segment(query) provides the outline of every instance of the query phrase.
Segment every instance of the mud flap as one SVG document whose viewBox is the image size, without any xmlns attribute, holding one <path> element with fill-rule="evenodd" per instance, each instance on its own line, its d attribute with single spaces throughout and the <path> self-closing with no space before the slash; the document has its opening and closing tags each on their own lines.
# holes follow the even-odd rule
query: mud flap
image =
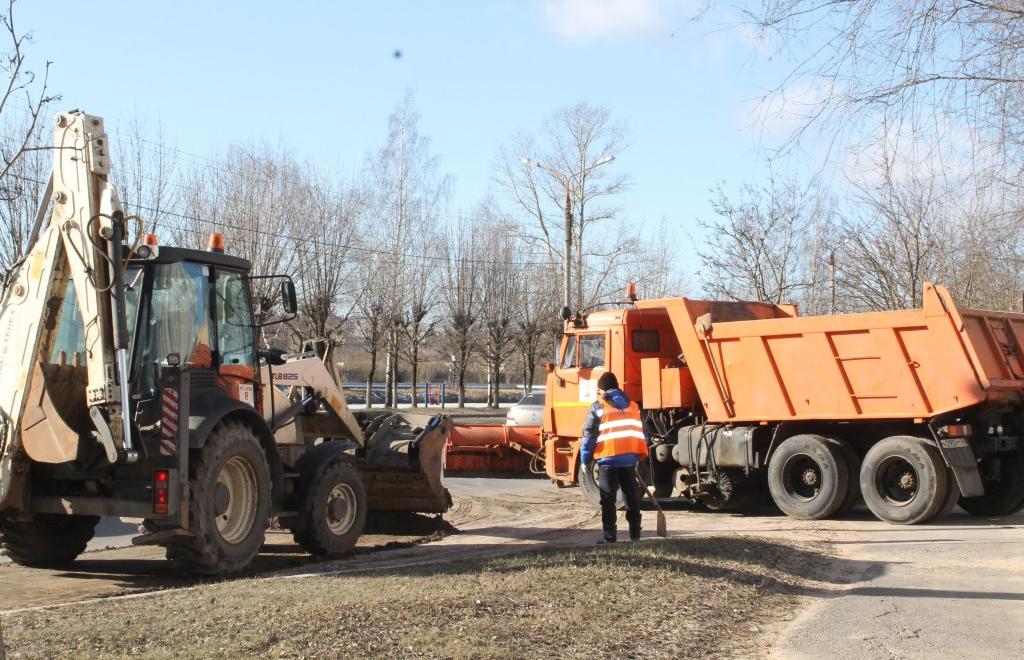
<svg viewBox="0 0 1024 660">
<path fill-rule="evenodd" d="M 450 494 L 441 482 L 444 448 L 451 426 L 450 417 L 442 416 L 392 414 L 375 421 L 367 430 L 369 437 L 366 442 L 365 462 L 358 467 L 367 487 L 370 510 L 434 513 L 444 513 L 452 504 Z"/>
<path fill-rule="evenodd" d="M 967 497 L 980 496 L 984 494 L 984 488 L 973 450 L 967 440 L 963 438 L 954 437 L 952 438 L 939 438 L 936 443 L 943 458 L 954 474 L 962 496 Z"/>
</svg>

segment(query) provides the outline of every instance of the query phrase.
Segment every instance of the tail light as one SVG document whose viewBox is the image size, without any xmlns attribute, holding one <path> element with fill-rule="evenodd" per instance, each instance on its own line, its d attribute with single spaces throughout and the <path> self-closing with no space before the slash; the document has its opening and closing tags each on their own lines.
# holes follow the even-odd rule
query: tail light
<svg viewBox="0 0 1024 660">
<path fill-rule="evenodd" d="M 153 480 L 153 510 L 155 514 L 161 514 L 165 515 L 169 513 L 169 492 L 170 474 L 169 470 L 155 470 Z"/>
<path fill-rule="evenodd" d="M 973 427 L 969 424 L 951 424 L 939 428 L 938 430 L 939 434 L 948 437 L 970 437 L 973 433 Z"/>
</svg>

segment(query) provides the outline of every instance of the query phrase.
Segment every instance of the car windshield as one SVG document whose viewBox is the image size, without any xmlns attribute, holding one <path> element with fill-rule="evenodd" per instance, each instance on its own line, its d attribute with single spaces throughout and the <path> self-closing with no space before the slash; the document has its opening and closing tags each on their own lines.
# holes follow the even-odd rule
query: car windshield
<svg viewBox="0 0 1024 660">
<path fill-rule="evenodd" d="M 518 405 L 531 406 L 542 406 L 544 403 L 544 393 L 532 393 L 525 396 L 519 401 Z"/>
</svg>

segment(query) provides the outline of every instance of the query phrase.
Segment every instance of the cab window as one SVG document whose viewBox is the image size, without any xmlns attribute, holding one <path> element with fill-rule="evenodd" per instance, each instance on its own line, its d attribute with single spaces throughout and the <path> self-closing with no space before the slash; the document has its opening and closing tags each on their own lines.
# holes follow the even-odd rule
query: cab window
<svg viewBox="0 0 1024 660">
<path fill-rule="evenodd" d="M 560 366 L 563 370 L 575 367 L 576 347 L 576 335 L 569 335 L 567 339 L 566 346 Z"/>
<path fill-rule="evenodd" d="M 142 347 L 137 392 L 146 398 L 158 394 L 157 367 L 166 363 L 169 354 L 178 354 L 182 363 L 197 368 L 212 368 L 208 306 L 209 266 L 202 264 L 184 261 L 170 264 L 158 264 L 153 267 L 152 282 L 146 317 L 145 338 Z"/>
<path fill-rule="evenodd" d="M 605 338 L 603 334 L 598 335 L 584 335 L 579 338 L 579 367 L 582 369 L 592 369 L 605 364 Z"/>
<path fill-rule="evenodd" d="M 251 311 L 245 278 L 242 273 L 219 269 L 216 278 L 216 317 L 217 347 L 221 365 L 240 365 L 256 368 L 254 333 Z"/>
<path fill-rule="evenodd" d="M 658 330 L 648 329 L 635 329 L 631 335 L 631 347 L 633 352 L 640 353 L 656 353 L 660 352 L 660 338 Z"/>
</svg>

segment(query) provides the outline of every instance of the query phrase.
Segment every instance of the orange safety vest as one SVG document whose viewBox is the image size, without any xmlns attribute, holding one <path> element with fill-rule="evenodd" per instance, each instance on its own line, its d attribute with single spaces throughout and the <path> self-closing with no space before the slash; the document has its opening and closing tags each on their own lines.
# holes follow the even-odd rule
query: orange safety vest
<svg viewBox="0 0 1024 660">
<path fill-rule="evenodd" d="M 601 401 L 604 411 L 600 422 L 594 455 L 594 459 L 599 459 L 628 454 L 635 454 L 642 460 L 648 456 L 648 450 L 646 438 L 644 434 L 639 408 L 635 402 L 631 402 L 625 409 L 619 409 L 606 401 Z"/>
</svg>

